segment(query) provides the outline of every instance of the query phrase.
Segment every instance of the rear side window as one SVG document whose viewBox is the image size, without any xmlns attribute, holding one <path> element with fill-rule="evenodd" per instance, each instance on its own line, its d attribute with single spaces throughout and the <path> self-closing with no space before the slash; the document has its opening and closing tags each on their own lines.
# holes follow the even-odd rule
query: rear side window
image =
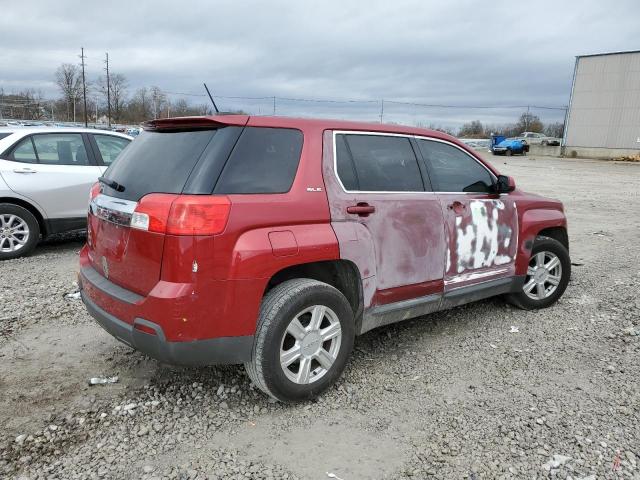
<svg viewBox="0 0 640 480">
<path fill-rule="evenodd" d="M 303 141 L 302 132 L 294 129 L 247 127 L 242 133 L 225 166 L 216 185 L 214 193 L 223 194 L 282 193 L 289 192 L 298 167 Z"/>
<path fill-rule="evenodd" d="M 84 166 L 89 164 L 89 160 L 83 139 L 81 134 L 36 134 L 22 140 L 14 149 L 11 157 L 16 161 L 27 163 L 36 163 L 52 165 L 67 165 Z"/>
<path fill-rule="evenodd" d="M 130 142 L 128 139 L 112 135 L 94 134 L 93 136 L 98 147 L 102 160 L 105 165 L 110 165 L 117 158 L 120 153 Z"/>
<path fill-rule="evenodd" d="M 345 135 L 336 135 L 336 159 L 337 173 L 345 189 L 351 191 L 355 191 L 359 189 L 358 180 L 355 169 L 355 167 L 346 143 Z"/>
<path fill-rule="evenodd" d="M 487 169 L 468 154 L 453 146 L 441 142 L 419 139 L 417 143 L 423 156 L 428 163 L 430 176 L 436 191 L 445 192 L 486 193 L 492 192 L 493 178 Z"/>
<path fill-rule="evenodd" d="M 148 193 L 181 193 L 192 170 L 209 143 L 215 138 L 217 130 L 202 130 L 200 131 L 166 132 L 145 131 L 121 153 L 105 173 L 105 177 L 116 182 L 124 187 L 124 191 L 118 192 L 104 185 L 105 193 L 108 195 L 133 201 L 137 201 Z"/>
<path fill-rule="evenodd" d="M 425 191 L 417 160 L 409 139 L 405 137 L 395 136 L 348 134 L 336 135 L 336 147 L 338 174 L 343 184 L 347 190 L 400 192 L 401 191 Z M 346 141 L 344 145 L 340 145 L 342 141 Z M 352 166 L 350 171 L 350 161 Z M 357 188 L 352 187 L 357 184 Z"/>
<path fill-rule="evenodd" d="M 88 156 L 83 139 L 81 134 L 38 134 L 32 136 L 35 147 L 39 163 L 43 164 L 58 165 L 75 165 L 80 166 L 89 164 Z"/>
<path fill-rule="evenodd" d="M 37 158 L 31 137 L 27 137 L 18 144 L 14 149 L 11 155 L 11 158 L 16 161 L 26 163 L 37 163 Z"/>
</svg>

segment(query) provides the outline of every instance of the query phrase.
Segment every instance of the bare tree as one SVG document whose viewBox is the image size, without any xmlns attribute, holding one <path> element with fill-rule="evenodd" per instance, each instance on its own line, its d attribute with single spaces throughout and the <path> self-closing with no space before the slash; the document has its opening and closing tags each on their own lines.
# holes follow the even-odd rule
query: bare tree
<svg viewBox="0 0 640 480">
<path fill-rule="evenodd" d="M 153 85 L 150 89 L 152 104 L 152 110 L 153 118 L 161 118 L 161 114 L 164 104 L 167 101 L 166 96 L 159 87 Z"/>
<path fill-rule="evenodd" d="M 464 138 L 482 138 L 485 134 L 485 130 L 482 124 L 479 120 L 474 120 L 469 123 L 465 123 L 460 129 L 458 136 Z"/>
<path fill-rule="evenodd" d="M 544 128 L 544 124 L 540 121 L 539 117 L 529 112 L 523 112 L 516 124 L 516 128 L 518 131 L 516 135 L 521 133 L 525 131 L 536 132 L 542 132 Z"/>
<path fill-rule="evenodd" d="M 148 88 L 145 87 L 137 89 L 127 106 L 129 120 L 135 123 L 136 122 L 147 120 L 151 117 L 152 99 L 151 94 Z"/>
<path fill-rule="evenodd" d="M 559 138 L 562 138 L 564 133 L 564 122 L 555 122 L 550 124 L 546 125 L 544 132 L 547 136 Z"/>
<path fill-rule="evenodd" d="M 66 103 L 67 109 L 67 120 L 70 120 L 76 103 L 82 90 L 82 82 L 81 73 L 79 67 L 73 64 L 66 63 L 59 66 L 55 73 L 56 83 L 59 88 Z"/>
<path fill-rule="evenodd" d="M 110 91 L 110 103 L 113 120 L 117 122 L 124 120 L 127 95 L 128 82 L 123 74 L 110 74 L 109 89 Z M 107 93 L 107 82 L 106 77 L 103 76 L 98 79 L 98 88 L 108 103 L 109 97 Z"/>
</svg>

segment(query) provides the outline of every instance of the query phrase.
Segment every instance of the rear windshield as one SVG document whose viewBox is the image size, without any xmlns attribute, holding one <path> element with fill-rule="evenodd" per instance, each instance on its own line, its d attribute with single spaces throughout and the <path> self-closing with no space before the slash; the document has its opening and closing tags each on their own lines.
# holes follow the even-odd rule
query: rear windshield
<svg viewBox="0 0 640 480">
<path fill-rule="evenodd" d="M 4 133 L 0 132 L 0 140 L 12 134 L 13 133 Z"/>
<path fill-rule="evenodd" d="M 214 130 L 167 132 L 144 132 L 126 148 L 105 173 L 105 177 L 125 188 L 121 192 L 104 185 L 104 192 L 108 195 L 129 200 L 137 201 L 148 193 L 229 194 L 270 193 L 283 193 L 288 191 L 293 183 L 299 162 L 303 138 L 301 131 L 290 129 L 228 126 Z"/>
<path fill-rule="evenodd" d="M 167 133 L 145 131 L 140 135 L 129 145 L 109 168 L 104 176 L 124 187 L 123 191 L 119 192 L 104 186 L 106 194 L 120 198 L 136 201 L 148 193 L 181 193 L 186 181 L 201 155 L 217 134 L 217 130 L 205 130 Z"/>
</svg>

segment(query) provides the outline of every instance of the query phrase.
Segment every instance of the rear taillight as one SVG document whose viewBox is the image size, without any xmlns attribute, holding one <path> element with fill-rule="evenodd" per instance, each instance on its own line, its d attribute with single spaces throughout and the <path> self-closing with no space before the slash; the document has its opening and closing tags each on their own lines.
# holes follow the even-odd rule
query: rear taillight
<svg viewBox="0 0 640 480">
<path fill-rule="evenodd" d="M 226 226 L 231 204 L 228 198 L 223 196 L 196 195 L 149 194 L 141 199 L 132 215 L 131 222 L 131 227 L 157 233 L 164 233 L 172 235 L 214 235 L 222 232 Z"/>
<path fill-rule="evenodd" d="M 92 186 L 90 190 L 89 199 L 90 202 L 101 193 L 101 186 L 100 182 L 95 182 Z"/>
<path fill-rule="evenodd" d="M 142 198 L 136 207 L 132 215 L 130 223 L 131 227 L 157 233 L 166 233 L 166 227 L 171 205 L 179 195 L 165 194 L 149 194 Z"/>
</svg>

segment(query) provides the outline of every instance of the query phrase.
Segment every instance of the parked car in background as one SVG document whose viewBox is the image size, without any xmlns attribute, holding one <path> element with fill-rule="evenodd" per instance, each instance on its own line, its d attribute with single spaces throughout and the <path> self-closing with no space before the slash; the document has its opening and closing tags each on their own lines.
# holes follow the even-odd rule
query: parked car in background
<svg viewBox="0 0 640 480">
<path fill-rule="evenodd" d="M 518 136 L 513 138 L 516 140 L 519 140 L 527 144 L 532 145 L 541 145 L 558 146 L 562 143 L 560 138 L 552 137 L 547 136 L 541 133 L 533 132 L 523 132 Z"/>
<path fill-rule="evenodd" d="M 494 155 L 503 155 L 510 156 L 516 154 L 526 155 L 530 146 L 523 141 L 515 139 L 507 139 L 501 135 L 492 135 L 490 150 Z"/>
<path fill-rule="evenodd" d="M 80 253 L 79 286 L 88 311 L 106 331 L 128 345 L 166 363 L 188 365 L 243 363 L 254 384 L 275 399 L 292 402 L 316 397 L 340 377 L 353 346 L 354 337 L 377 327 L 500 294 L 524 309 L 546 308 L 558 300 L 568 284 L 571 269 L 565 216 L 561 202 L 517 190 L 513 179 L 503 175 L 455 138 L 439 132 L 404 126 L 325 120 L 229 115 L 223 116 L 154 120 L 91 190 L 87 243 Z"/>
<path fill-rule="evenodd" d="M 0 127 L 0 260 L 19 257 L 28 254 L 36 245 L 41 236 L 86 228 L 87 200 L 91 186 L 132 140 L 130 136 L 112 132 L 81 128 L 29 127 Z"/>
</svg>

